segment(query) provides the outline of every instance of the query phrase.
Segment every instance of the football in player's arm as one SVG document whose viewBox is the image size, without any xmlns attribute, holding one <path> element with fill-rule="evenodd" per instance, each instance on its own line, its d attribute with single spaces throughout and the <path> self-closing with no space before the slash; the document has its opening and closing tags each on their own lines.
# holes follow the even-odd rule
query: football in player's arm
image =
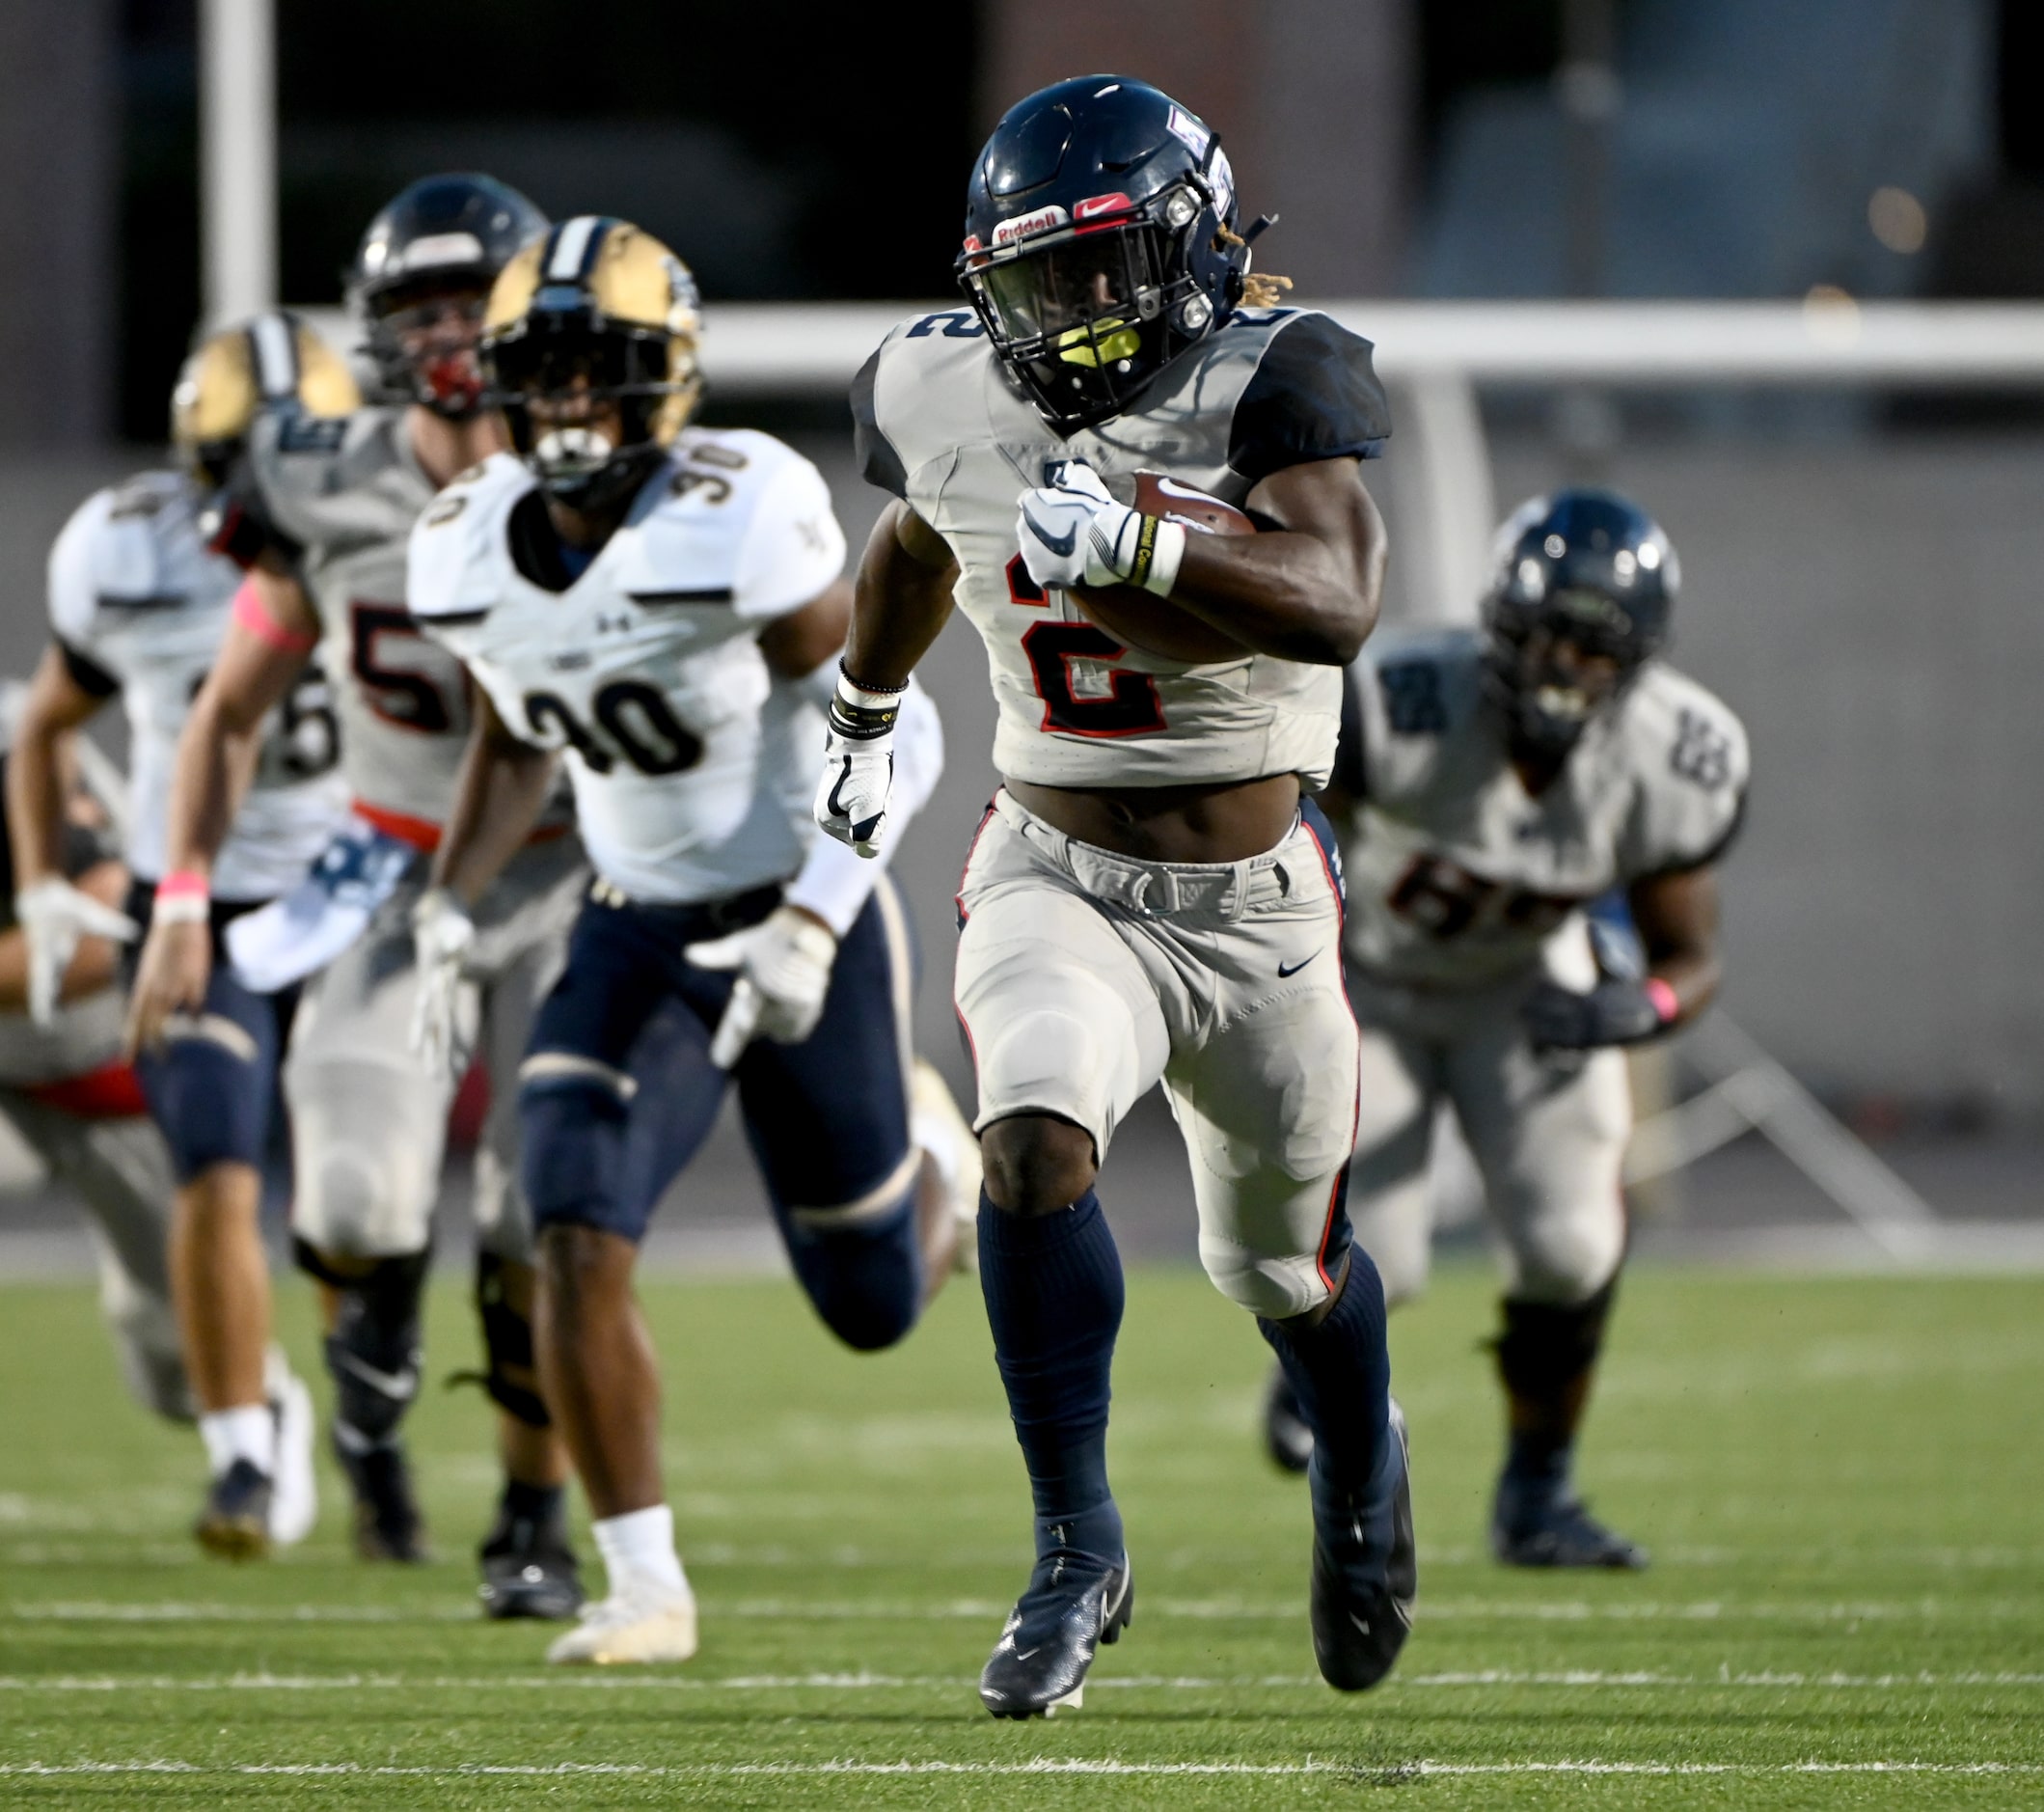
<svg viewBox="0 0 2044 1812">
<path fill-rule="evenodd" d="M 970 308 L 902 323 L 859 374 L 852 398 L 867 477 L 894 494 L 864 554 L 815 813 L 826 830 L 864 850 L 886 846 L 892 715 L 910 673 L 957 602 L 985 640 L 999 715 L 994 754 L 1004 782 L 976 837 L 963 881 L 956 1000 L 975 1055 L 986 1186 L 980 1213 L 981 1283 L 1034 1498 L 1036 1567 L 981 1677 L 981 1701 L 997 1716 L 1029 1716 L 1077 1703 L 1097 1648 L 1129 1621 L 1131 1565 L 1104 1462 L 1108 1373 L 1123 1303 L 1120 1265 L 1092 1184 L 1116 1124 L 1160 1080 L 1188 1144 L 1204 1263 L 1218 1288 L 1252 1313 L 1304 1397 L 1319 1435 L 1311 1621 L 1322 1675 L 1341 1690 L 1371 1687 L 1391 1667 L 1408 1626 L 1415 1573 L 1403 1431 L 1389 1393 L 1381 1289 L 1369 1256 L 1349 1241 L 1342 1192 L 1354 1116 L 1356 1034 L 1340 983 L 1338 886 L 1330 828 L 1309 803 L 1332 763 L 1343 669 L 1375 625 L 1385 536 L 1358 468 L 1389 431 L 1369 344 L 1316 313 L 1272 307 L 1277 285 L 1251 272 L 1229 162 L 1206 124 L 1147 84 L 1104 74 L 1057 84 L 1011 108 L 974 165 L 959 275 Z M 1158 476 L 1247 512 L 1258 534 L 1215 534 L 1135 504 Z M 1169 659 L 1169 619 L 1126 609 L 1132 588 L 1227 643 L 1213 659 Z"/>
<path fill-rule="evenodd" d="M 684 265 L 628 222 L 586 215 L 560 224 L 505 269 L 491 297 L 482 350 L 519 458 L 497 455 L 444 494 L 412 534 L 408 601 L 419 623 L 465 662 L 478 688 L 477 727 L 428 892 L 414 918 L 423 966 L 419 1041 L 439 1054 L 455 1038 L 448 1000 L 479 937 L 470 910 L 528 834 L 563 757 L 596 876 L 517 1075 L 523 1175 L 538 1234 L 538 1367 L 591 1507 L 610 1591 L 549 1654 L 565 1662 L 685 1661 L 696 1647 L 696 1619 L 661 1478 L 658 1372 L 632 1285 L 640 1241 L 662 1192 L 694 1156 L 734 1081 L 796 1276 L 826 1324 L 852 1348 L 875 1350 L 902 1338 L 952 1266 L 958 1223 L 940 1166 L 919 1147 L 907 1060 L 909 955 L 905 915 L 879 868 L 817 834 L 803 809 L 849 610 L 842 535 L 816 468 L 767 434 L 686 426 L 696 394 L 696 295 Z M 941 750 L 933 709 L 916 697 L 899 737 L 898 813 L 911 813 L 935 784 Z"/>
<path fill-rule="evenodd" d="M 470 724 L 460 666 L 419 633 L 404 611 L 404 550 L 412 525 L 442 485 L 503 445 L 501 423 L 485 406 L 477 351 L 484 297 L 497 273 L 546 221 L 525 197 L 484 176 L 424 178 L 397 195 L 366 229 L 349 281 L 349 306 L 380 375 L 377 398 L 339 420 L 286 414 L 256 425 L 218 515 L 214 542 L 248 570 L 233 622 L 179 745 L 167 856 L 182 895 L 204 903 L 258 727 L 316 657 L 332 684 L 351 814 L 287 902 L 229 931 L 237 968 L 305 981 L 306 1000 L 283 1071 L 293 1143 L 292 1234 L 299 1262 L 322 1283 L 335 1400 L 332 1443 L 354 1496 L 356 1551 L 366 1559 L 416 1562 L 427 1554 L 401 1429 L 419 1388 L 422 1294 L 453 1082 L 421 1064 L 407 1041 L 417 974 L 407 915 L 453 793 Z M 512 1114 L 500 1107 L 485 1121 L 477 1190 L 477 1300 L 506 1481 L 480 1556 L 488 1615 L 570 1617 L 581 1598 L 563 1518 L 564 1456 L 537 1390 L 530 1351 L 530 1231 L 516 1194 Z M 522 855 L 491 907 L 502 932 L 490 967 L 466 988 L 463 1007 L 506 1065 L 559 951 L 563 902 L 579 885 L 580 852 L 564 829 Z M 200 924 L 158 922 L 145 950 L 133 1004 L 135 1037 L 148 1043 L 208 984 L 214 955 Z"/>
<path fill-rule="evenodd" d="M 172 427 L 184 470 L 144 473 L 87 501 L 62 534 L 50 559 L 51 641 L 27 700 L 9 780 L 19 915 L 29 941 L 32 1007 L 47 1018 L 57 979 L 82 934 L 134 936 L 143 924 L 171 928 L 209 950 L 230 921 L 291 888 L 324 843 L 342 809 L 333 721 L 318 676 L 273 699 L 236 754 L 246 806 L 222 842 L 215 897 L 181 885 L 165 858 L 171 775 L 177 736 L 228 631 L 238 572 L 207 546 L 204 525 L 227 472 L 264 419 L 284 412 L 324 418 L 353 407 L 356 388 L 341 361 L 290 315 L 270 313 L 205 338 L 187 361 L 173 399 Z M 195 1533 L 210 1551 L 238 1557 L 303 1537 L 313 1514 L 309 1397 L 270 1343 L 270 1285 L 258 1219 L 270 1112 L 296 991 L 253 990 L 224 969 L 196 985 L 135 1058 L 142 1087 L 170 1150 L 176 1180 L 170 1275 L 211 1477 Z M 77 728 L 118 695 L 131 732 L 130 888 L 120 915 L 69 885 L 55 863 L 65 820 L 65 753 Z"/>
<path fill-rule="evenodd" d="M 1349 1200 L 1395 1304 L 1423 1287 L 1431 1222 L 1427 1155 L 1438 1101 L 1450 1102 L 1477 1164 L 1508 1272 L 1496 1355 L 1508 1409 L 1508 1450 L 1492 1506 L 1491 1542 L 1499 1559 L 1515 1565 L 1640 1567 L 1643 1551 L 1590 1515 L 1573 1489 L 1570 1465 L 1626 1242 L 1620 1169 L 1632 1120 L 1623 1049 L 1675 1030 L 1708 1005 L 1719 981 L 1717 865 L 1740 823 L 1749 766 L 1744 732 L 1725 705 L 1662 660 L 1679 570 L 1666 535 L 1637 507 L 1609 493 L 1579 489 L 1531 501 L 1501 530 L 1483 628 L 1380 637 L 1350 671 L 1341 759 L 1324 802 L 1343 831 L 1350 902 L 1347 948 L 1363 1039 L 1363 1088 Z M 1312 1445 L 1281 1376 L 1273 1380 L 1266 1432 L 1279 1464 L 1303 1467 Z"/>
</svg>

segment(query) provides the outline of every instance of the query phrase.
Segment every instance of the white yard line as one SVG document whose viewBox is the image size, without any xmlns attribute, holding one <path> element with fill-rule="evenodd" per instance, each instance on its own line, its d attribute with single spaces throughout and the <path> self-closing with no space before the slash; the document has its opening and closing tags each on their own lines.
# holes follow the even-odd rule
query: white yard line
<svg viewBox="0 0 2044 1812">
<path fill-rule="evenodd" d="M 1436 1776 L 1582 1775 L 1597 1776 L 1986 1775 L 2028 1776 L 2044 1773 L 2044 1764 L 1987 1762 L 1943 1763 L 1904 1760 L 1772 1764 L 1579 1760 L 1453 1763 L 1421 1759 L 1385 1765 L 1309 1759 L 1292 1763 L 1194 1762 L 1148 1763 L 1103 1759 L 1037 1758 L 1026 1762 L 866 1761 L 777 1762 L 682 1765 L 601 1764 L 409 1766 L 339 1763 L 204 1765 L 164 1760 L 50 1764 L 0 1764 L 0 1775 L 40 1777 L 123 1774 L 239 1776 L 348 1776 L 419 1778 L 610 1776 L 692 1779 L 862 1775 L 1269 1776 L 1333 1775 L 1374 1780 Z"/>
<path fill-rule="evenodd" d="M 534 1675 L 416 1676 L 394 1673 L 171 1675 L 0 1676 L 0 1692 L 267 1691 L 449 1690 L 452 1691 L 616 1689 L 680 1691 L 802 1691 L 918 1690 L 970 1691 L 973 1677 L 885 1675 L 867 1672 L 714 1676 L 661 1670 L 616 1672 L 565 1669 Z M 1719 1691 L 1731 1689 L 1849 1691 L 2044 1688 L 2044 1672 L 1988 1671 L 1860 1674 L 1766 1670 L 1680 1676 L 1650 1671 L 1559 1670 L 1536 1671 L 1498 1668 L 1394 1675 L 1382 1691 L 1505 1688 L 1625 1690 Z M 1319 1678 L 1300 1674 L 1217 1677 L 1141 1675 L 1088 1679 L 1089 1690 L 1220 1691 L 1319 1689 Z"/>
</svg>

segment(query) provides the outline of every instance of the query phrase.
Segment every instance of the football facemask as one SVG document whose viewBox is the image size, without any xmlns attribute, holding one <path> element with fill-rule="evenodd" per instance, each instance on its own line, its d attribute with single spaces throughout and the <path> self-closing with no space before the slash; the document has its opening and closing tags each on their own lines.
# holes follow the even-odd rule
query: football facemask
<svg viewBox="0 0 2044 1812">
<path fill-rule="evenodd" d="M 407 376 L 413 398 L 450 419 L 467 419 L 483 405 L 484 383 L 478 352 L 487 288 L 477 285 L 433 285 L 411 290 L 397 290 L 381 299 L 371 326 L 371 343 L 383 369 L 400 371 Z"/>
</svg>

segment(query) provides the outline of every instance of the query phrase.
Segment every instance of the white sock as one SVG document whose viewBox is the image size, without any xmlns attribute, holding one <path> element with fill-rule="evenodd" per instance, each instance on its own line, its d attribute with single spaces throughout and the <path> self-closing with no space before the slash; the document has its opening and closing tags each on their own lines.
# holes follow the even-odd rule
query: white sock
<svg viewBox="0 0 2044 1812">
<path fill-rule="evenodd" d="M 272 1411 L 266 1403 L 204 1414 L 199 1417 L 199 1427 L 213 1477 L 227 1472 L 237 1459 L 246 1459 L 266 1476 L 273 1476 L 276 1469 L 276 1421 Z"/>
<path fill-rule="evenodd" d="M 613 1596 L 623 1588 L 627 1576 L 638 1575 L 679 1592 L 689 1588 L 674 1542 L 671 1507 L 661 1504 L 592 1523 L 592 1534 L 606 1568 L 610 1591 Z"/>
<path fill-rule="evenodd" d="M 947 1192 L 955 1193 L 958 1185 L 959 1156 L 955 1135 L 940 1114 L 931 1111 L 915 1110 L 911 1114 L 911 1140 L 937 1167 L 940 1181 Z"/>
</svg>

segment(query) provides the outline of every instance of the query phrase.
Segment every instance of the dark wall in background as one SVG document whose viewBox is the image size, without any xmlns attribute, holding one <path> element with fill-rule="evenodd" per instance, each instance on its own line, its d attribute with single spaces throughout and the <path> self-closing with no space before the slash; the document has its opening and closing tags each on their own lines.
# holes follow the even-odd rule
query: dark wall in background
<svg viewBox="0 0 2044 1812">
<path fill-rule="evenodd" d="M 116 163 L 116 11 L 112 0 L 3 0 L 0 11 L 0 445 L 87 447 L 103 438 L 110 422 L 114 281 L 112 187 Z"/>
<path fill-rule="evenodd" d="M 550 212 L 609 211 L 631 217 L 674 244 L 713 298 L 916 297 L 948 288 L 967 169 L 978 142 L 971 112 L 977 11 L 955 0 L 891 0 L 885 13 L 801 0 L 614 0 L 598 10 L 559 0 L 278 0 L 282 288 L 286 301 L 331 302 L 368 216 L 406 181 L 438 169 L 483 168 L 520 186 Z M 196 9 L 193 0 L 123 0 L 120 74 L 123 124 L 121 430 L 132 439 L 160 439 L 167 395 L 198 311 Z M 12 21 L 18 7 L 65 19 L 110 0 L 5 0 L 0 17 Z"/>
</svg>

